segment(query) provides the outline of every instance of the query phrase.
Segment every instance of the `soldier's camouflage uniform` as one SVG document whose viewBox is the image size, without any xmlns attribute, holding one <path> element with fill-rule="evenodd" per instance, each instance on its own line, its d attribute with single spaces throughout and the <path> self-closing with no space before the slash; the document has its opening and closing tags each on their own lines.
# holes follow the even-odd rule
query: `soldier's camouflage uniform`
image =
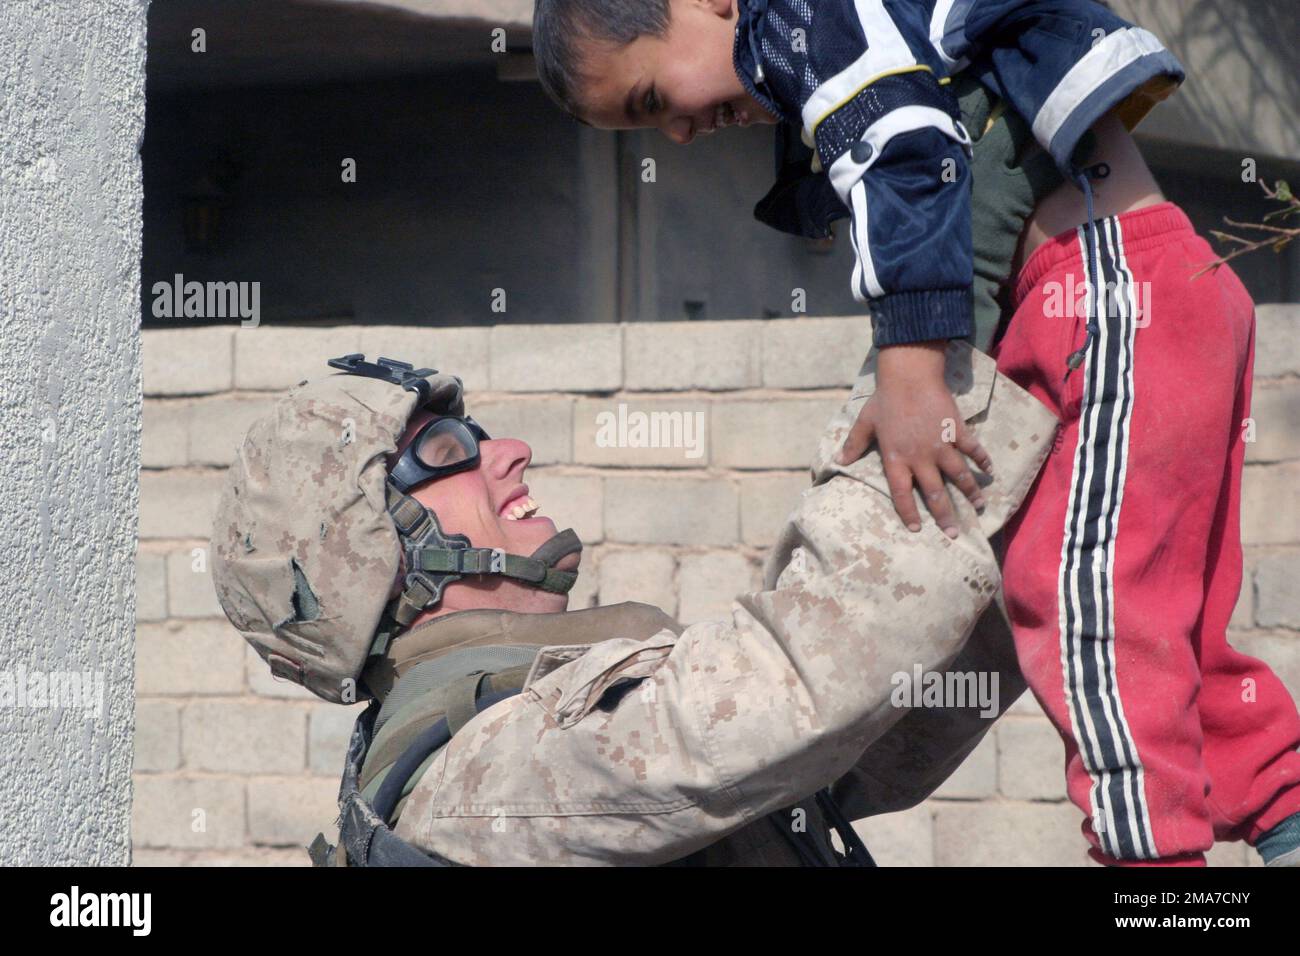
<svg viewBox="0 0 1300 956">
<path fill-rule="evenodd" d="M 1000 587 L 998 564 L 989 539 L 1023 499 L 1053 441 L 1056 419 L 1039 403 L 997 372 L 991 359 L 956 340 L 948 345 L 948 381 L 963 416 L 997 465 L 981 515 L 960 495 L 953 495 L 962 533 L 949 540 L 926 515 L 921 533 L 907 532 L 895 514 L 877 450 L 846 467 L 832 458 L 875 386 L 873 358 L 821 438 L 813 463 L 813 482 L 789 517 L 765 570 L 764 590 L 736 598 L 728 619 L 632 637 L 610 632 L 604 641 L 542 648 L 520 695 L 491 707 L 466 724 L 434 758 L 406 802 L 395 833 L 413 844 L 463 864 L 656 864 L 681 858 L 829 785 L 851 818 L 908 806 L 924 798 L 971 749 L 989 722 L 971 711 L 909 711 L 890 702 L 899 679 L 921 669 L 999 670 L 1005 682 L 1002 710 L 1023 689 L 1009 645 L 992 614 L 981 618 Z"/>
<path fill-rule="evenodd" d="M 1001 375 L 986 356 L 953 342 L 947 371 L 960 410 L 998 466 L 980 517 L 955 493 L 963 533 L 953 542 L 939 531 L 922 507 L 923 533 L 908 533 L 895 516 L 876 450 L 846 468 L 831 458 L 874 386 L 872 359 L 820 441 L 813 464 L 813 483 L 791 515 L 766 568 L 764 591 L 736 599 L 729 620 L 686 627 L 641 604 L 541 616 L 484 611 L 437 617 L 397 637 L 386 654 L 365 664 L 400 546 L 385 505 L 382 447 L 392 451 L 416 402 L 414 394 L 372 379 L 333 375 L 298 388 L 253 427 L 230 474 L 214 526 L 214 582 L 227 615 L 278 675 L 300 681 L 326 700 L 352 700 L 357 676 L 382 701 L 400 677 L 441 654 L 518 644 L 542 644 L 524 692 L 469 721 L 438 754 L 402 805 L 397 834 L 430 851 L 463 863 L 655 863 L 685 858 L 713 863 L 799 862 L 770 824 L 788 807 L 820 841 L 827 831 L 810 794 L 826 785 L 850 819 L 903 809 L 922 801 L 963 761 L 993 722 L 973 707 L 899 709 L 889 702 L 898 674 L 940 670 L 997 675 L 999 714 L 1025 690 L 1004 618 L 988 605 L 1000 579 L 988 538 L 1018 506 L 1050 446 L 1056 422 L 1046 409 Z M 976 248 L 985 286 L 1005 280 L 1025 216 L 1054 180 L 1013 174 L 1019 149 L 1015 135 L 976 142 Z M 430 379 L 438 412 L 463 414 L 460 382 L 443 374 Z M 962 102 L 969 129 L 985 129 L 989 98 L 971 84 Z M 999 312 L 991 294 L 976 295 L 980 345 L 986 348 Z"/>
</svg>

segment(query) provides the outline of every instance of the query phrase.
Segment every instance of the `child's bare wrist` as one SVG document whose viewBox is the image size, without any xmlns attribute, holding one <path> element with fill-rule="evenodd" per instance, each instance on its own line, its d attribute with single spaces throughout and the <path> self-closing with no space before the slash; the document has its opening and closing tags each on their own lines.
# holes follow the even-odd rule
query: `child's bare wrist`
<svg viewBox="0 0 1300 956">
<path fill-rule="evenodd" d="M 889 346 L 881 349 L 878 358 L 878 373 L 882 382 L 905 382 L 912 385 L 942 382 L 944 370 L 946 339 Z"/>
</svg>

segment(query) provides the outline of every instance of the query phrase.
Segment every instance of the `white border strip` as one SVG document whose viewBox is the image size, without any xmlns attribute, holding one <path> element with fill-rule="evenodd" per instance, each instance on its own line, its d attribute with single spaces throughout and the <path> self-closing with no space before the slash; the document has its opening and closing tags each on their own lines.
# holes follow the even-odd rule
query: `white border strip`
<svg viewBox="0 0 1300 956">
<path fill-rule="evenodd" d="M 1062 78 L 1044 102 L 1033 122 L 1032 129 L 1036 139 L 1047 148 L 1061 127 L 1079 106 L 1087 100 L 1101 85 L 1124 69 L 1144 56 L 1164 51 L 1164 45 L 1150 32 L 1138 27 L 1130 27 L 1113 32 L 1094 45 Z"/>
<path fill-rule="evenodd" d="M 895 70 L 919 65 L 905 39 L 884 7 L 884 0 L 855 0 L 855 6 L 862 29 L 870 45 L 849 67 L 821 83 L 803 106 L 802 117 L 805 128 L 813 129 L 819 121 L 849 98 L 875 76 Z"/>
</svg>

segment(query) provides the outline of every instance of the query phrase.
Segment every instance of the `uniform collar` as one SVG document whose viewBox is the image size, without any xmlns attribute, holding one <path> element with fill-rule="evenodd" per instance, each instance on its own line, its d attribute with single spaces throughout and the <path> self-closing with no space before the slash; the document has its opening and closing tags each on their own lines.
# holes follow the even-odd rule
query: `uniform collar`
<svg viewBox="0 0 1300 956">
<path fill-rule="evenodd" d="M 614 637 L 647 638 L 667 627 L 680 634 L 681 626 L 658 608 L 634 602 L 556 613 L 525 613 L 494 609 L 478 609 L 455 612 L 435 617 L 394 637 L 383 654 L 371 659 L 362 679 L 373 696 L 383 701 L 399 678 L 417 664 L 437 659 L 457 650 L 490 646 L 591 644 Z"/>
</svg>

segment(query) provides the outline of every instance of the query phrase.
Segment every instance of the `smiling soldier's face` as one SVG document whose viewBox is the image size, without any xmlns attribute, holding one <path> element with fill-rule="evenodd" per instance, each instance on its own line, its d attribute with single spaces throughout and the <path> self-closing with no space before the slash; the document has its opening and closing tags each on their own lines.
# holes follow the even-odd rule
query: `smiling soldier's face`
<svg viewBox="0 0 1300 956">
<path fill-rule="evenodd" d="M 445 534 L 464 534 L 475 548 L 498 548 L 508 553 L 529 556 L 558 532 L 551 518 L 543 516 L 524 479 L 526 470 L 531 461 L 531 447 L 518 439 L 495 439 L 479 442 L 480 460 L 476 468 L 429 480 L 413 487 L 408 493 L 436 514 Z M 549 613 L 566 610 L 569 596 L 534 589 L 507 577 L 495 576 L 469 576 L 448 584 L 436 614 L 484 607 L 532 613 Z M 425 410 L 412 415 L 395 453 L 388 459 L 391 468 L 422 426 L 434 416 Z M 576 570 L 581 556 L 573 553 L 555 564 L 561 570 Z M 416 622 L 434 615 L 426 612 Z"/>
<path fill-rule="evenodd" d="M 697 136 L 725 127 L 778 122 L 747 93 L 733 67 L 732 48 L 738 15 L 734 0 L 671 0 L 670 25 L 664 38 L 643 36 L 622 47 L 596 41 L 588 42 L 581 71 L 591 78 L 582 91 L 582 118 L 600 129 L 658 128 L 671 141 L 686 145 Z"/>
</svg>

